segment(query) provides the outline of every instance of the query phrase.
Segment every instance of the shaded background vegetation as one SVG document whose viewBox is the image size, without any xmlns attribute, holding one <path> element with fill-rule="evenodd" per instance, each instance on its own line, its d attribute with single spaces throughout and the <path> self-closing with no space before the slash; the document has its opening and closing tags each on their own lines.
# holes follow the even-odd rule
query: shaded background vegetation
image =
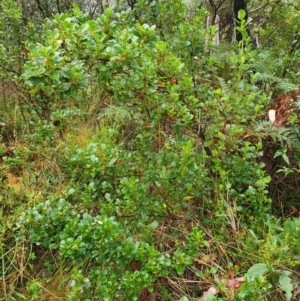
<svg viewBox="0 0 300 301">
<path fill-rule="evenodd" d="M 0 138 L 0 206 L 1 263 L 0 300 L 182 300 L 297 300 L 299 296 L 299 120 L 299 8 L 296 1 L 146 1 L 26 1 L 0 0 Z"/>
</svg>

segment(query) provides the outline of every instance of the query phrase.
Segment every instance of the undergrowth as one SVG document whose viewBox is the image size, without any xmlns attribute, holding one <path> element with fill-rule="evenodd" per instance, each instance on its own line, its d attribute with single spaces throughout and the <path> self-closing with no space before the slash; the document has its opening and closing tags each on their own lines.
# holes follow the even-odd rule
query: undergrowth
<svg viewBox="0 0 300 301">
<path fill-rule="evenodd" d="M 111 7 L 93 20 L 75 6 L 72 12 L 55 15 L 54 19 L 45 21 L 39 43 L 34 36 L 28 36 L 25 42 L 26 55 L 20 76 L 13 78 L 19 91 L 1 100 L 0 191 L 1 278 L 0 300 L 137 300 L 141 301 L 202 300 L 297 300 L 299 292 L 299 224 L 297 198 L 299 178 L 299 141 L 298 120 L 299 108 L 296 75 L 291 66 L 289 77 L 283 77 L 280 71 L 287 61 L 278 61 L 270 67 L 276 48 L 255 49 L 247 33 L 248 22 L 244 10 L 239 13 L 239 30 L 243 37 L 241 42 L 221 48 L 212 43 L 217 28 L 198 30 L 208 12 L 202 10 L 191 20 L 185 13 L 185 5 L 179 1 L 161 3 L 157 15 L 153 4 L 144 12 L 146 2 L 140 1 L 134 10 L 116 13 Z M 266 117 L 272 108 L 276 111 L 276 120 Z M 17 9 L 13 18 L 22 18 Z M 149 22 L 136 22 L 138 17 Z"/>
</svg>

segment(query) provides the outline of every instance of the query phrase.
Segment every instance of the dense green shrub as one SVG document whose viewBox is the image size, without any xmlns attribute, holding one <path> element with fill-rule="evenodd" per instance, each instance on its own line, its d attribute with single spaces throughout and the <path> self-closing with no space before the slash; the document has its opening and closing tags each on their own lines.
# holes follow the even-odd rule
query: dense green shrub
<svg viewBox="0 0 300 301">
<path fill-rule="evenodd" d="M 111 7 L 93 20 L 75 6 L 72 12 L 56 15 L 42 26 L 38 43 L 33 23 L 24 45 L 26 54 L 21 77 L 16 79 L 24 93 L 9 105 L 14 144 L 8 139 L 1 145 L 0 200 L 4 205 L 0 213 L 10 222 L 1 224 L 2 281 L 5 299 L 43 300 L 51 289 L 64 286 L 63 297 L 72 300 L 138 300 L 139 296 L 153 292 L 160 294 L 162 300 L 199 300 L 213 287 L 216 295 L 208 295 L 207 300 L 291 300 L 293 286 L 298 280 L 296 270 L 299 264 L 298 251 L 298 218 L 279 220 L 272 214 L 272 185 L 275 180 L 292 174 L 297 180 L 299 136 L 297 92 L 293 92 L 294 103 L 286 108 L 284 124 L 266 120 L 267 111 L 275 106 L 272 96 L 291 91 L 297 78 L 294 66 L 286 75 L 290 78 L 281 78 L 290 58 L 297 60 L 297 49 L 288 53 L 288 45 L 281 31 L 279 40 L 287 59 L 280 60 L 273 44 L 268 45 L 273 49 L 254 49 L 247 34 L 248 23 L 242 10 L 239 14 L 239 30 L 244 38 L 238 44 L 223 46 L 214 45 L 212 41 L 218 27 L 202 28 L 207 12 L 200 8 L 192 17 L 187 15 L 183 1 L 146 1 L 140 0 L 127 11 L 118 11 L 124 2 L 115 10 Z M 297 24 L 295 9 L 284 7 L 273 12 L 284 15 L 287 9 L 289 18 L 287 32 L 291 37 Z M 16 7 L 14 18 L 19 22 L 20 12 Z M 15 254 L 21 249 L 23 254 L 17 262 Z M 9 53 L 3 46 L 0 50 L 6 57 Z M 277 56 L 276 63 L 270 67 L 275 52 Z M 5 18 L 5 9 L 0 15 L 1 23 Z M 15 52 L 8 64 L 18 57 Z"/>
</svg>

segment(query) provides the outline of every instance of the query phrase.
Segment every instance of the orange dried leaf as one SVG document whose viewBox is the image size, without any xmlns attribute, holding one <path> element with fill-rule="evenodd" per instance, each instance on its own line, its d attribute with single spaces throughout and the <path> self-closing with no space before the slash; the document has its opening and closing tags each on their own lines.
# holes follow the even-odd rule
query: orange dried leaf
<svg viewBox="0 0 300 301">
<path fill-rule="evenodd" d="M 237 277 L 239 278 L 229 279 L 227 280 L 226 285 L 227 288 L 230 289 L 238 288 L 245 282 L 244 277 Z"/>
</svg>

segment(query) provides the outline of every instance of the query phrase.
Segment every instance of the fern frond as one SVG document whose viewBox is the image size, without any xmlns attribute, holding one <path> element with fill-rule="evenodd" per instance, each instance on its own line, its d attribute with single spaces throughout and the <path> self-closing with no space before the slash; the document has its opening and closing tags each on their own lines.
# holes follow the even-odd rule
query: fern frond
<svg viewBox="0 0 300 301">
<path fill-rule="evenodd" d="M 257 136 L 262 138 L 271 137 L 273 141 L 281 144 L 286 146 L 290 148 L 294 148 L 299 149 L 300 147 L 300 142 L 299 138 L 300 136 L 300 132 L 298 128 L 296 127 L 277 127 L 273 125 L 270 121 L 262 120 L 261 120 L 254 123 L 253 124 L 253 128 L 254 128 L 257 135 Z"/>
<path fill-rule="evenodd" d="M 99 114 L 99 118 L 105 118 L 111 121 L 112 120 L 119 121 L 117 122 L 122 122 L 131 118 L 131 114 L 129 110 L 127 108 L 113 105 L 111 105 L 106 108 Z"/>
<path fill-rule="evenodd" d="M 281 93 L 288 93 L 292 91 L 298 90 L 298 87 L 294 84 L 289 81 L 285 78 L 281 78 L 274 75 L 272 69 L 274 65 L 275 58 L 274 58 L 269 54 L 265 54 L 267 55 L 261 56 L 261 59 L 253 63 L 249 64 L 247 73 L 251 73 L 251 72 L 255 71 L 255 77 L 257 81 L 266 84 L 270 87 L 272 87 L 272 90 Z"/>
<path fill-rule="evenodd" d="M 277 81 L 275 88 L 276 90 L 285 94 L 293 91 L 298 90 L 298 86 L 289 82 L 285 79 L 281 79 Z"/>
<path fill-rule="evenodd" d="M 219 83 L 221 88 L 222 88 L 224 94 L 225 94 L 229 95 L 230 93 L 230 89 L 227 82 L 225 81 L 226 80 L 220 77 L 216 77 L 216 79 L 217 79 Z"/>
<path fill-rule="evenodd" d="M 300 145 L 299 140 L 299 133 L 297 129 L 292 127 L 281 127 L 277 129 L 277 133 L 274 134 L 276 135 L 271 135 L 272 137 L 282 144 L 284 144 L 291 148 L 295 148 L 299 149 Z"/>
</svg>

